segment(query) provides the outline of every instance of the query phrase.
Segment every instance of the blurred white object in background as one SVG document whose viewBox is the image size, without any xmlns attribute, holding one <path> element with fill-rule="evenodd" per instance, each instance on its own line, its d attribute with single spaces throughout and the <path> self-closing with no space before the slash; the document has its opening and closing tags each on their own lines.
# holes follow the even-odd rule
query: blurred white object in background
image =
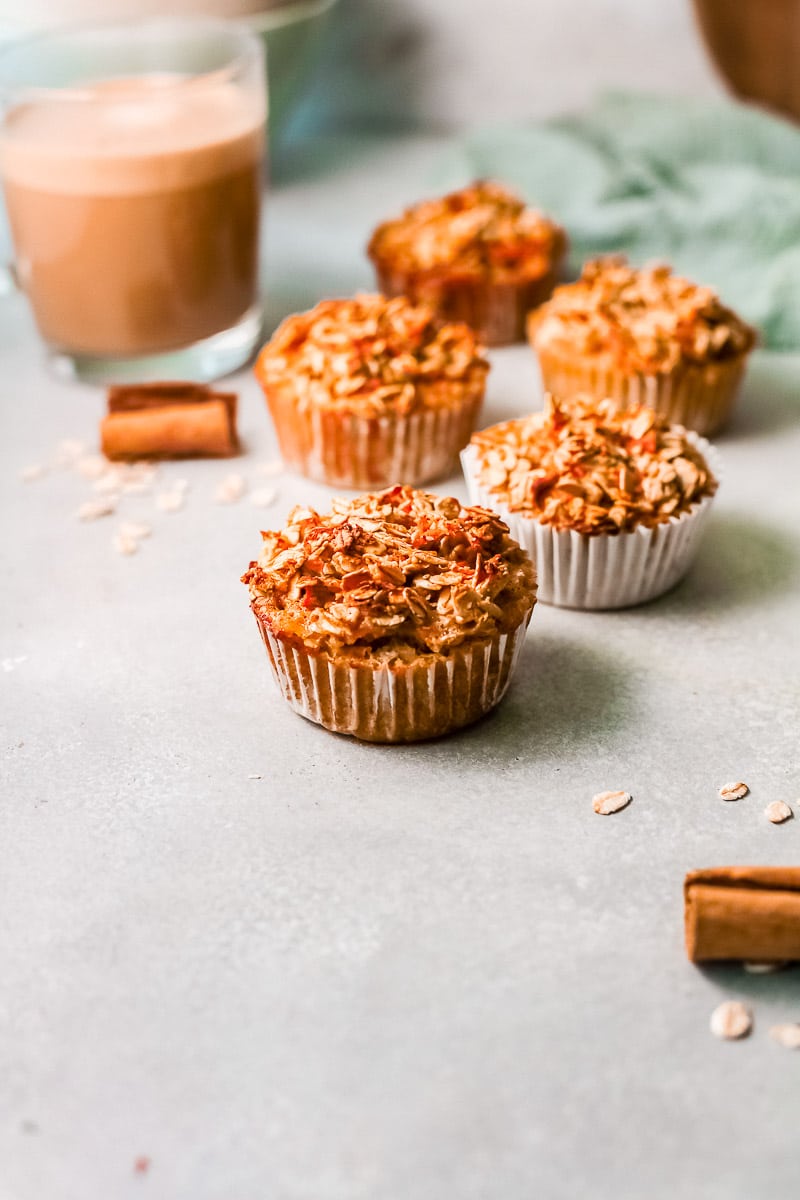
<svg viewBox="0 0 800 1200">
<path fill-rule="evenodd" d="M 20 12 L 22 6 L 18 0 L 0 0 L 0 25 L 18 25 L 28 28 L 50 28 L 68 23 L 88 21 L 106 22 L 113 19 L 141 18 L 164 15 L 165 5 L 162 0 L 115 0 L 111 7 L 107 0 L 26 0 L 23 16 Z M 169 0 L 169 16 L 206 15 L 230 18 L 255 15 L 273 9 L 292 6 L 293 0 Z"/>
</svg>

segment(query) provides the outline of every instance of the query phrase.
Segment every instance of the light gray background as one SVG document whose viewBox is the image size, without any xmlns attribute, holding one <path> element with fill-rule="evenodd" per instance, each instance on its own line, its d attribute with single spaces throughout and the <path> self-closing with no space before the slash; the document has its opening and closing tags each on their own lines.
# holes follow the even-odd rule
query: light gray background
<svg viewBox="0 0 800 1200">
<path fill-rule="evenodd" d="M 800 798 L 798 759 L 800 359 L 756 354 L 736 421 L 720 444 L 726 474 L 699 563 L 673 595 L 639 610 L 603 615 L 536 608 L 517 678 L 500 711 L 480 725 L 440 743 L 402 748 L 367 747 L 329 735 L 292 714 L 278 696 L 238 576 L 258 550 L 260 526 L 279 523 L 292 502 L 326 503 L 327 489 L 285 476 L 273 510 L 214 504 L 213 489 L 234 468 L 258 486 L 257 464 L 276 455 L 275 440 L 250 373 L 238 375 L 246 455 L 238 462 L 165 465 L 160 482 L 186 478 L 191 486 L 183 513 L 158 514 L 150 497 L 127 497 L 121 515 L 151 520 L 155 534 L 131 560 L 110 549 L 116 518 L 80 525 L 74 515 L 90 486 L 65 470 L 22 484 L 19 470 L 49 460 L 62 437 L 94 438 L 102 396 L 48 379 L 23 299 L 11 296 L 0 307 L 2 659 L 3 783 L 0 820 L 0 1200 L 529 1200 L 728 1200 L 795 1196 L 800 1186 L 800 1059 L 768 1040 L 770 1023 L 800 1018 L 800 971 L 756 979 L 733 967 L 696 970 L 683 957 L 681 883 L 687 868 L 724 862 L 800 862 L 800 820 L 774 828 L 762 816 L 768 800 Z M 361 249 L 368 230 L 388 212 L 427 193 L 443 148 L 434 138 L 331 140 L 287 153 L 284 182 L 269 199 L 266 273 L 270 324 L 289 310 L 372 283 Z M 486 423 L 539 403 L 534 357 L 521 347 L 493 353 Z M 710 1009 L 727 996 L 753 1003 L 757 1028 L 747 1043 L 722 1045 L 707 1032 Z M 631 808 L 607 819 L 591 812 L 592 793 L 619 786 L 634 792 Z M 497 58 L 495 112 L 503 116 L 522 49 L 508 36 L 509 72 Z M 450 95 L 478 116 L 461 57 Z M 725 805 L 715 792 L 729 778 L 748 780 L 752 795 Z M 592 62 L 570 3 L 563 27 Z M 474 37 L 466 63 L 477 70 L 477 4 L 467 4 Z M 566 97 L 580 60 L 561 74 Z M 465 495 L 457 478 L 441 488 Z"/>
<path fill-rule="evenodd" d="M 482 724 L 438 744 L 378 749 L 335 737 L 293 715 L 278 696 L 238 576 L 258 549 L 260 526 L 278 522 L 293 501 L 326 502 L 327 490 L 287 476 L 273 511 L 216 506 L 211 494 L 232 464 L 195 462 L 162 467 L 162 484 L 182 475 L 191 484 L 184 512 L 159 515 L 149 497 L 128 497 L 123 514 L 152 520 L 155 534 L 131 560 L 111 551 L 115 518 L 80 525 L 73 516 L 89 485 L 66 471 L 22 484 L 18 469 L 45 460 L 62 437 L 92 437 L 102 405 L 98 393 L 48 381 L 22 299 L 9 298 L 2 309 L 3 513 L 3 717 L 6 734 L 0 838 L 0 1195 L 3 1200 L 105 1200 L 147 1195 L 155 1200 L 391 1200 L 681 1197 L 720 1200 L 797 1194 L 800 1059 L 768 1040 L 771 1022 L 800 1018 L 799 971 L 756 979 L 735 968 L 695 969 L 683 958 L 681 882 L 686 868 L 729 862 L 798 862 L 800 820 L 774 828 L 761 815 L 768 800 L 800 798 L 797 752 L 799 360 L 756 354 L 734 429 L 720 442 L 726 474 L 699 564 L 675 593 L 638 611 L 590 615 L 537 607 L 515 684 L 500 710 Z M 418 195 L 437 160 L 437 143 L 413 141 L 364 150 L 357 166 L 284 187 L 270 202 L 269 275 L 273 310 L 370 283 L 360 244 L 392 195 Z M 494 353 L 486 421 L 527 410 L 538 400 L 533 356 L 522 346 Z M 257 484 L 255 466 L 276 451 L 255 381 L 241 373 L 243 474 Z M 726 996 L 753 1001 L 757 1028 L 745 1044 L 720 1044 L 707 1032 L 710 1010 Z M 591 812 L 592 793 L 617 786 L 634 792 L 631 808 L 607 819 Z M 753 794 L 735 805 L 718 800 L 715 789 L 728 778 L 745 778 Z M 138 1155 L 152 1159 L 146 1176 L 133 1172 Z"/>
</svg>

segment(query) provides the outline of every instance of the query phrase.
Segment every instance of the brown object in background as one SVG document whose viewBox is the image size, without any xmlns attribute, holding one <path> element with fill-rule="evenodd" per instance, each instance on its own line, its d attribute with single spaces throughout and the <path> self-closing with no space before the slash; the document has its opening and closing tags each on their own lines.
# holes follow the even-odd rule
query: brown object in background
<svg viewBox="0 0 800 1200">
<path fill-rule="evenodd" d="M 188 382 L 167 382 L 113 387 L 108 389 L 108 415 L 101 421 L 101 450 L 111 460 L 215 456 L 230 456 L 238 451 L 236 427 L 237 397 L 235 393 L 213 391 L 206 386 Z"/>
<path fill-rule="evenodd" d="M 694 962 L 728 959 L 771 961 L 782 960 L 800 960 L 800 867 L 762 867 L 731 866 L 704 869 L 688 873 L 684 884 L 686 945 L 688 957 Z"/>
<path fill-rule="evenodd" d="M 800 73 L 797 56 L 800 39 L 800 0 L 694 0 L 696 16 L 711 57 L 736 96 L 763 105 L 800 120 Z"/>
</svg>

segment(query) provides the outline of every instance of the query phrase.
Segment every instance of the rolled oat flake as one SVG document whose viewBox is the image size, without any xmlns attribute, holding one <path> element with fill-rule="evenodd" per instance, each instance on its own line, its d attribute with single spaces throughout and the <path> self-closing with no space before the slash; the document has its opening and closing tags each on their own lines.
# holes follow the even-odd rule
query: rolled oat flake
<svg viewBox="0 0 800 1200">
<path fill-rule="evenodd" d="M 786 802 L 778 800 L 772 802 L 765 808 L 764 813 L 768 820 L 773 823 L 778 824 L 785 822 L 793 817 L 793 810 Z"/>
<path fill-rule="evenodd" d="M 710 1021 L 710 1028 L 715 1037 L 725 1040 L 736 1040 L 748 1036 L 752 1029 L 753 1021 L 752 1014 L 748 1008 L 739 1001 L 724 1001 L 712 1013 Z"/>
<path fill-rule="evenodd" d="M 771 1027 L 769 1032 L 772 1039 L 785 1048 L 796 1050 L 800 1049 L 800 1023 L 785 1023 Z"/>
<path fill-rule="evenodd" d="M 632 801 L 632 795 L 623 790 L 607 791 L 596 794 L 593 798 L 592 803 L 595 813 L 602 815 L 610 815 L 626 807 Z"/>
<path fill-rule="evenodd" d="M 744 797 L 749 792 L 749 788 L 747 784 L 743 782 L 729 782 L 722 785 L 719 789 L 719 796 L 726 801 L 733 801 Z"/>
</svg>

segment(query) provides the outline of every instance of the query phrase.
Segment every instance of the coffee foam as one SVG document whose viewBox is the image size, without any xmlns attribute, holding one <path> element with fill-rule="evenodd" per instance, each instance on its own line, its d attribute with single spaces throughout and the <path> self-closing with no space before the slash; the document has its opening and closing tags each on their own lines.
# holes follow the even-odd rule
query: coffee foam
<svg viewBox="0 0 800 1200">
<path fill-rule="evenodd" d="M 7 114 L 0 136 L 0 169 L 7 182 L 52 193 L 108 195 L 150 193 L 188 187 L 241 169 L 258 159 L 262 149 L 265 115 L 260 98 L 228 81 L 154 75 L 145 77 L 93 83 L 63 97 L 51 94 L 19 104 Z"/>
</svg>

